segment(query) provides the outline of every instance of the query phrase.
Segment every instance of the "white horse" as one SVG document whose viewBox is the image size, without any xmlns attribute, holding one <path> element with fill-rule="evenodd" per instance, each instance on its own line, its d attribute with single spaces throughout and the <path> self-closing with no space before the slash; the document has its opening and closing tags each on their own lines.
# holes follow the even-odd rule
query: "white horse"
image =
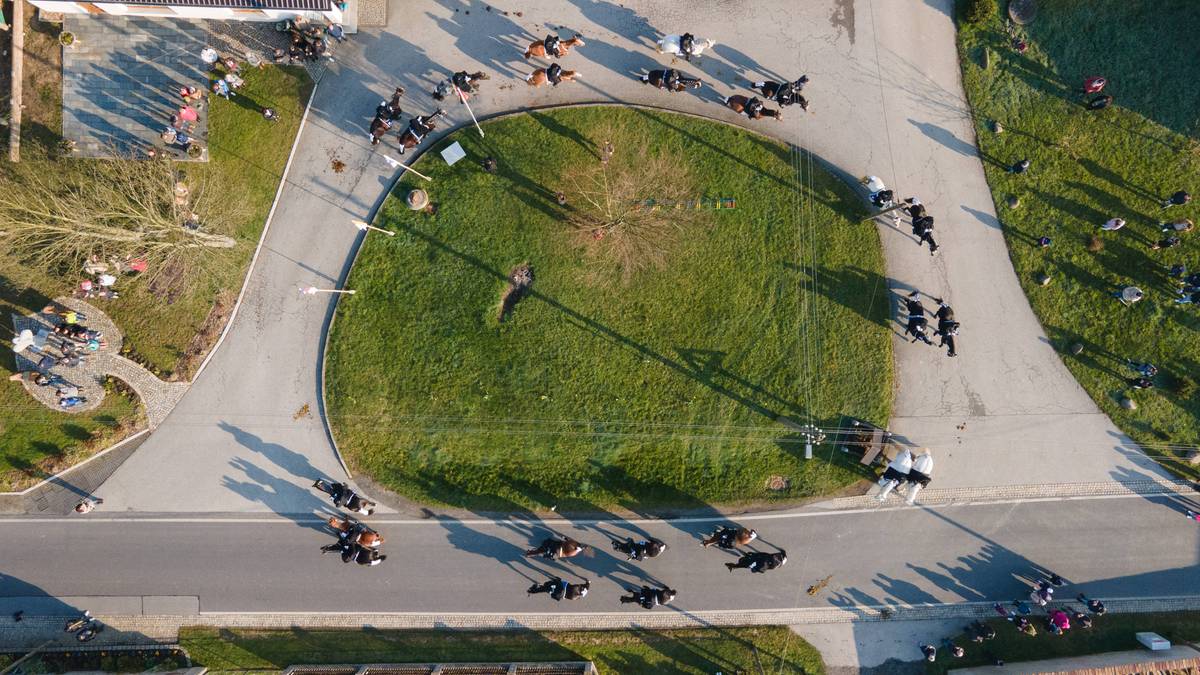
<svg viewBox="0 0 1200 675">
<path fill-rule="evenodd" d="M 690 60 L 691 56 L 699 57 L 705 50 L 710 49 L 716 45 L 716 42 L 710 39 L 694 38 L 692 50 L 690 54 L 685 54 L 681 48 L 680 44 L 682 35 L 668 35 L 657 41 L 657 50 L 659 54 L 665 53 L 669 53 L 676 57 L 680 56 Z"/>
<path fill-rule="evenodd" d="M 889 464 L 884 474 L 877 483 L 881 486 L 880 492 L 876 495 L 876 499 L 881 502 L 885 500 L 892 490 L 908 478 L 909 473 L 913 466 L 913 457 L 911 451 L 907 448 L 903 448 Z"/>
<path fill-rule="evenodd" d="M 923 453 L 919 455 L 914 459 L 907 479 L 908 485 L 906 493 L 906 504 L 913 505 L 919 492 L 927 486 L 930 481 L 933 468 L 933 458 L 930 450 L 926 448 Z"/>
</svg>

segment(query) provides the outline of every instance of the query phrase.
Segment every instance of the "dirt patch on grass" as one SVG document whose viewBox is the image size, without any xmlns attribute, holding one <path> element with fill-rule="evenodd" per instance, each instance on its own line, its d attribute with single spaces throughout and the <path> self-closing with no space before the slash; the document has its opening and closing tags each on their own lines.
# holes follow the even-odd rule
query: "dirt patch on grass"
<svg viewBox="0 0 1200 675">
<path fill-rule="evenodd" d="M 168 379 L 172 381 L 189 381 L 215 344 L 224 328 L 236 303 L 236 294 L 230 289 L 219 294 L 199 330 L 189 343 L 172 374 Z"/>
</svg>

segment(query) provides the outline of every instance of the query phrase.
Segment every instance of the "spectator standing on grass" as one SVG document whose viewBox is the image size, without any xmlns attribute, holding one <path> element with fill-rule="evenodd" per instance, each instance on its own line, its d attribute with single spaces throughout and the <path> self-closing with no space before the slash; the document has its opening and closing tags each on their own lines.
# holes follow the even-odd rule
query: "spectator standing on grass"
<svg viewBox="0 0 1200 675">
<path fill-rule="evenodd" d="M 1144 377 L 1139 377 L 1137 378 L 1129 378 L 1127 381 L 1129 385 L 1135 390 L 1150 389 L 1154 387 L 1152 380 Z"/>
<path fill-rule="evenodd" d="M 1194 227 L 1194 222 L 1190 219 L 1180 219 L 1175 221 L 1165 222 L 1159 222 L 1159 225 L 1162 232 L 1178 232 L 1183 233 L 1190 232 Z"/>
<path fill-rule="evenodd" d="M 1103 616 L 1106 612 L 1106 607 L 1102 601 L 1088 598 L 1084 593 L 1078 593 L 1077 600 L 1085 604 L 1089 612 L 1098 616 Z"/>
<path fill-rule="evenodd" d="M 225 98 L 230 101 L 232 93 L 229 84 L 223 79 L 215 80 L 212 85 L 213 92 L 217 95 Z"/>
<path fill-rule="evenodd" d="M 1131 306 L 1144 298 L 1144 293 L 1140 288 L 1133 286 L 1127 286 L 1111 294 L 1127 306 Z"/>
<path fill-rule="evenodd" d="M 1163 210 L 1172 206 L 1182 206 L 1187 204 L 1192 200 L 1191 195 L 1186 191 L 1181 189 L 1172 194 L 1171 196 L 1162 202 Z"/>
<path fill-rule="evenodd" d="M 1151 378 L 1157 375 L 1158 371 L 1157 367 L 1151 363 L 1147 362 L 1137 362 L 1127 359 L 1124 364 L 1136 372 L 1142 377 Z"/>
<path fill-rule="evenodd" d="M 1086 103 L 1086 109 L 1090 111 L 1095 111 L 1102 110 L 1108 107 L 1112 104 L 1114 99 L 1111 95 L 1101 95 L 1093 98 Z"/>
<path fill-rule="evenodd" d="M 1031 161 L 1027 158 L 1018 161 L 1011 165 L 1007 170 L 1009 173 L 1022 174 L 1028 171 L 1031 165 Z"/>
<path fill-rule="evenodd" d="M 1182 243 L 1181 237 L 1175 236 L 1170 236 L 1159 240 L 1156 242 L 1150 245 L 1151 250 L 1158 250 L 1174 248 Z"/>
<path fill-rule="evenodd" d="M 1175 303 L 1180 304 L 1200 304 L 1200 290 L 1189 292 L 1188 294 L 1181 290 L 1181 297 L 1175 300 Z"/>
<path fill-rule="evenodd" d="M 1101 92 L 1107 84 L 1107 79 L 1101 76 L 1093 75 L 1095 76 L 1089 76 L 1084 79 L 1082 93 L 1087 94 L 1096 94 Z"/>
<path fill-rule="evenodd" d="M 1100 229 L 1104 231 L 1118 231 L 1126 225 L 1126 221 L 1123 219 L 1118 217 L 1114 217 L 1100 226 Z"/>
<path fill-rule="evenodd" d="M 943 645 L 954 658 L 962 658 L 965 654 L 964 648 L 955 644 L 950 638 L 944 638 Z"/>
<path fill-rule="evenodd" d="M 200 52 L 200 57 L 203 63 L 211 69 L 220 59 L 219 54 L 212 48 L 207 46 Z"/>
<path fill-rule="evenodd" d="M 926 661 L 931 662 L 935 662 L 936 658 L 936 648 L 931 644 L 921 644 L 919 648 L 923 654 Z"/>
</svg>

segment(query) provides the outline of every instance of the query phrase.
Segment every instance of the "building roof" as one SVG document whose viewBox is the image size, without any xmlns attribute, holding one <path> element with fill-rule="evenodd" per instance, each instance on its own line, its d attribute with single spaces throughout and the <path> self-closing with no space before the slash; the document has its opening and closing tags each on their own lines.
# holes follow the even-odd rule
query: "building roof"
<svg viewBox="0 0 1200 675">
<path fill-rule="evenodd" d="M 173 6 L 207 8 L 250 9 L 301 11 L 328 11 L 332 9 L 332 0 L 90 0 L 99 4 L 114 3 L 133 5 Z"/>
</svg>

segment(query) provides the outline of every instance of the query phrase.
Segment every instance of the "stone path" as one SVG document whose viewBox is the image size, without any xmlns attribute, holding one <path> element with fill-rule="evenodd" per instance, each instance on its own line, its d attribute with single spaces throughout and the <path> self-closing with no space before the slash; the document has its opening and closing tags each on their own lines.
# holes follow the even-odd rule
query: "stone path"
<svg viewBox="0 0 1200 675">
<path fill-rule="evenodd" d="M 64 297 L 55 300 L 54 304 L 61 308 L 68 308 L 86 317 L 81 323 L 101 333 L 106 346 L 97 352 L 85 352 L 80 364 L 74 367 L 59 364 L 50 369 L 49 373 L 57 378 L 56 384 L 41 387 L 26 378 L 23 383 L 28 393 L 35 399 L 53 409 L 69 413 L 86 412 L 99 406 L 105 394 L 104 379 L 110 375 L 126 383 L 137 393 L 144 407 L 151 428 L 157 427 L 188 390 L 189 382 L 164 382 L 140 365 L 120 354 L 123 341 L 122 334 L 109 317 L 97 307 L 79 299 Z M 43 313 L 35 315 L 12 315 L 14 328 L 18 332 L 27 328 L 38 334 L 47 334 L 44 351 L 53 356 L 61 354 L 61 344 L 68 341 L 52 334 L 52 328 L 63 320 L 58 316 Z M 63 384 L 74 384 L 87 399 L 86 404 L 64 410 L 59 407 L 55 391 Z M 16 372 L 26 372 L 38 369 L 36 361 L 40 356 L 27 350 L 17 355 Z"/>
<path fill-rule="evenodd" d="M 167 149 L 159 136 L 181 103 L 178 91 L 182 86 L 208 87 L 207 69 L 198 56 L 207 43 L 205 22 L 137 17 L 98 16 L 86 14 L 67 14 L 64 19 L 64 30 L 76 34 L 77 44 L 63 51 L 63 136 L 75 143 L 76 155 L 84 157 L 110 157 L 116 154 L 142 155 L 151 147 L 182 159 L 187 155 L 177 146 Z M 207 146 L 207 110 L 201 108 L 196 130 L 190 135 Z"/>
</svg>

